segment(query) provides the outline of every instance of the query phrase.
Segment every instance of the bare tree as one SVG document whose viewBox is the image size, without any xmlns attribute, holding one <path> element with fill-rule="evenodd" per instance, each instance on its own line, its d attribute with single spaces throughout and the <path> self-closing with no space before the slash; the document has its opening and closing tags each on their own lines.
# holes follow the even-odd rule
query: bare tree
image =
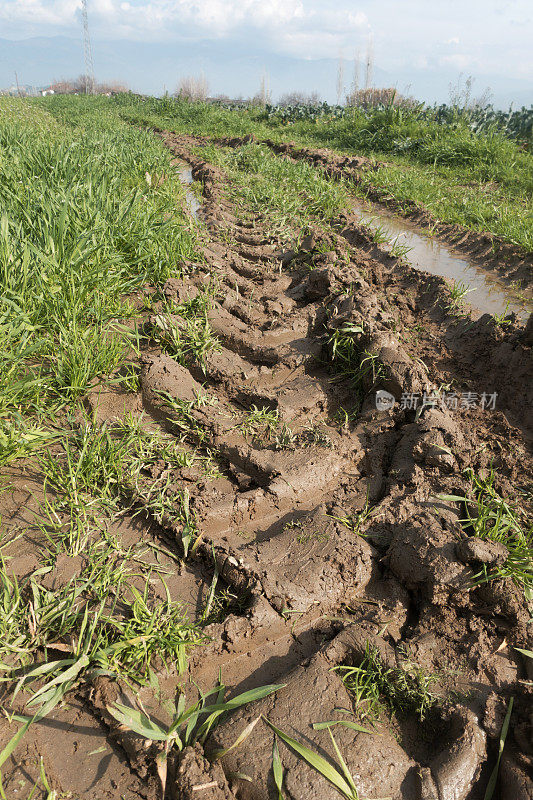
<svg viewBox="0 0 533 800">
<path fill-rule="evenodd" d="M 373 51 L 373 39 L 372 34 L 369 34 L 367 45 L 366 61 L 365 68 L 365 89 L 368 89 L 372 87 L 373 81 L 374 54 Z"/>
<path fill-rule="evenodd" d="M 336 85 L 337 103 L 340 106 L 344 91 L 344 60 L 341 52 L 339 55 L 338 64 Z"/>
<path fill-rule="evenodd" d="M 181 99 L 195 102 L 198 101 L 205 101 L 208 95 L 208 83 L 204 73 L 199 76 L 187 76 L 181 79 L 174 94 L 174 96 Z"/>
<path fill-rule="evenodd" d="M 354 57 L 354 65 L 352 81 L 351 90 L 350 94 L 355 95 L 359 88 L 360 59 L 359 51 L 356 51 Z"/>
<path fill-rule="evenodd" d="M 280 106 L 293 106 L 297 105 L 304 106 L 315 106 L 320 104 L 321 100 L 320 94 L 316 90 L 311 92 L 306 92 L 294 90 L 294 91 L 284 93 L 280 98 L 279 103 Z"/>
</svg>

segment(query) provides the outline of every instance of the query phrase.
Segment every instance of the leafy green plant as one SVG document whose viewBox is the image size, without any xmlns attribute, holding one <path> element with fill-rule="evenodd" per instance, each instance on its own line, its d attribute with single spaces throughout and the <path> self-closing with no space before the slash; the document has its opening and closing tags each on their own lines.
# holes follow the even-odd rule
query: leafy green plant
<svg viewBox="0 0 533 800">
<path fill-rule="evenodd" d="M 162 747 L 157 757 L 157 766 L 164 794 L 167 778 L 167 765 L 169 755 L 174 747 L 179 752 L 197 742 L 204 743 L 208 736 L 227 714 L 235 709 L 264 698 L 283 687 L 283 685 L 268 685 L 242 693 L 227 701 L 223 700 L 226 688 L 219 680 L 218 684 L 212 689 L 204 693 L 199 690 L 200 695 L 199 700 L 187 707 L 185 695 L 180 693 L 172 710 L 172 723 L 166 727 L 152 719 L 145 712 L 119 703 L 107 707 L 108 713 L 127 729 L 150 741 L 161 743 Z M 242 733 L 234 746 L 243 741 Z M 227 750 L 214 755 L 220 758 Z M 214 695 L 214 703 L 206 702 Z M 249 725 L 248 734 L 253 729 Z"/>
</svg>

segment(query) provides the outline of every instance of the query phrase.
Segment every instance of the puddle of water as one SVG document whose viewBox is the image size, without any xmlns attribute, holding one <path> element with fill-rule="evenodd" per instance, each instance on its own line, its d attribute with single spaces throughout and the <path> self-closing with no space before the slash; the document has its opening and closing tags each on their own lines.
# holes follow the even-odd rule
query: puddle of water
<svg viewBox="0 0 533 800">
<path fill-rule="evenodd" d="M 522 320 L 533 308 L 533 303 L 519 297 L 512 287 L 495 274 L 484 271 L 482 267 L 467 260 L 411 222 L 385 209 L 371 207 L 358 201 L 353 208 L 359 215 L 359 221 L 374 230 L 381 228 L 396 244 L 410 248 L 405 257 L 412 266 L 449 280 L 463 283 L 471 289 L 465 297 L 465 302 L 484 313 L 498 314 L 515 312 Z"/>
<path fill-rule="evenodd" d="M 185 198 L 187 209 L 194 220 L 198 220 L 198 211 L 202 205 L 191 190 L 186 189 L 185 194 Z M 186 186 L 193 184 L 192 169 L 188 164 L 184 163 L 182 164 L 176 164 L 180 181 Z"/>
</svg>

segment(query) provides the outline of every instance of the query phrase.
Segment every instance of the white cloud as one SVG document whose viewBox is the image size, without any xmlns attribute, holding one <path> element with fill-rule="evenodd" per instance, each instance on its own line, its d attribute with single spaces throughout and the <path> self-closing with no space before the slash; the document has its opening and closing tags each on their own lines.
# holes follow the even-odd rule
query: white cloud
<svg viewBox="0 0 533 800">
<path fill-rule="evenodd" d="M 9 23 L 22 23 L 52 26 L 67 27 L 72 24 L 77 10 L 81 8 L 81 0 L 55 0 L 48 2 L 41 0 L 4 0 L 0 5 L 0 20 L 4 20 Z"/>
<path fill-rule="evenodd" d="M 334 56 L 341 48 L 354 49 L 354 37 L 369 30 L 368 16 L 361 10 L 343 8 L 316 0 L 90 0 L 88 9 L 90 26 L 94 34 L 111 38 L 166 40 L 174 38 L 205 38 L 218 39 L 242 32 L 244 37 L 256 36 L 275 50 L 291 52 L 295 55 Z M 47 28 L 40 33 L 51 34 L 54 27 L 63 29 L 79 27 L 78 13 L 81 6 L 81 0 L 0 0 L 0 18 L 19 31 L 28 26 Z M 35 30 L 28 30 L 27 35 L 35 35 Z"/>
<path fill-rule="evenodd" d="M 333 0 L 88 0 L 89 23 L 94 41 L 116 39 L 153 42 L 171 42 L 226 39 L 237 49 L 256 45 L 258 50 L 304 58 L 335 58 L 342 52 L 345 58 L 352 58 L 356 51 L 364 57 L 368 34 L 373 33 L 376 66 L 391 71 L 402 68 L 437 69 L 441 66 L 459 71 L 464 70 L 528 78 L 533 70 L 531 51 L 531 0 L 448 0 L 445 4 L 429 3 L 425 0 Z M 80 39 L 80 0 L 0 0 L 0 36 L 13 39 L 62 34 Z"/>
<path fill-rule="evenodd" d="M 458 53 L 450 55 L 442 56 L 439 60 L 439 64 L 444 65 L 451 66 L 459 70 L 463 70 L 473 66 L 475 62 L 475 58 L 471 55 L 466 53 Z"/>
</svg>

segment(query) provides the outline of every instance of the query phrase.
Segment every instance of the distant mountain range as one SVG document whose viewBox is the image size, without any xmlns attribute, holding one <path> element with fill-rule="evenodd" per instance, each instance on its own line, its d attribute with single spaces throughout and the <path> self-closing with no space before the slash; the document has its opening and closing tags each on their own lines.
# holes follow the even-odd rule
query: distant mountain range
<svg viewBox="0 0 533 800">
<path fill-rule="evenodd" d="M 210 94 L 251 96 L 259 90 L 262 74 L 267 73 L 274 100 L 287 90 L 318 91 L 323 98 L 331 102 L 336 100 L 337 61 L 333 59 L 309 60 L 276 54 L 252 45 L 247 48 L 227 40 L 171 43 L 152 43 L 121 40 L 92 42 L 96 79 L 100 81 L 116 80 L 127 84 L 132 90 L 157 95 L 174 91 L 180 77 L 204 73 L 209 83 Z M 16 71 L 20 84 L 43 86 L 61 78 L 73 78 L 84 72 L 82 41 L 65 37 L 37 37 L 17 41 L 0 39 L 0 88 L 13 85 Z M 458 72 L 450 68 L 405 68 L 393 74 L 376 67 L 374 71 L 374 86 L 393 86 L 426 102 L 446 102 L 449 98 L 449 85 L 457 80 Z M 496 106 L 506 108 L 512 103 L 516 107 L 533 104 L 533 81 L 503 78 L 494 75 L 478 77 L 474 85 L 474 94 L 481 94 L 487 85 L 491 88 Z M 345 65 L 346 84 L 351 81 L 351 65 L 348 61 Z"/>
</svg>

